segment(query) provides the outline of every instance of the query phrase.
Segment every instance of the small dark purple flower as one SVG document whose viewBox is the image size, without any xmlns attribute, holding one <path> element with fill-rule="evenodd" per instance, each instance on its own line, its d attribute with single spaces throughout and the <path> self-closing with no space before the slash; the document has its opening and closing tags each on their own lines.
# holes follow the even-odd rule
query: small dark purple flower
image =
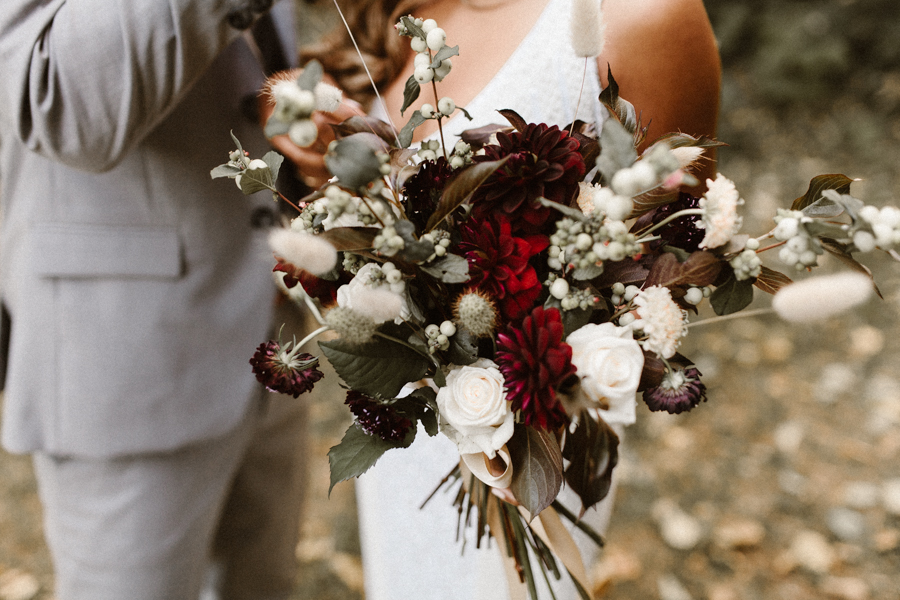
<svg viewBox="0 0 900 600">
<path fill-rule="evenodd" d="M 704 229 L 697 228 L 695 224 L 701 219 L 700 215 L 687 215 L 676 219 L 655 232 L 662 240 L 650 243 L 654 248 L 666 243 L 690 252 L 694 252 L 700 249 L 699 244 L 703 240 L 705 233 Z M 699 199 L 681 191 L 676 200 L 668 204 L 661 206 L 653 213 L 652 222 L 658 223 L 679 211 L 699 207 Z"/>
<path fill-rule="evenodd" d="M 258 381 L 265 385 L 268 391 L 292 395 L 295 399 L 301 394 L 311 391 L 317 381 L 323 378 L 324 374 L 317 369 L 319 359 L 307 353 L 299 353 L 299 348 L 289 342 L 282 348 L 279 342 L 271 340 L 260 345 L 253 357 L 249 361 Z"/>
<path fill-rule="evenodd" d="M 367 434 L 379 437 L 385 441 L 399 442 L 404 439 L 413 425 L 411 421 L 398 412 L 392 405 L 382 403 L 358 391 L 348 390 L 345 402 L 349 407 L 359 425 Z"/>
<path fill-rule="evenodd" d="M 679 414 L 690 410 L 702 401 L 706 401 L 706 387 L 700 379 L 700 372 L 695 367 L 687 367 L 682 370 L 672 370 L 667 372 L 659 386 L 645 390 L 643 394 L 643 399 L 651 411 L 666 411 L 671 414 Z"/>
</svg>

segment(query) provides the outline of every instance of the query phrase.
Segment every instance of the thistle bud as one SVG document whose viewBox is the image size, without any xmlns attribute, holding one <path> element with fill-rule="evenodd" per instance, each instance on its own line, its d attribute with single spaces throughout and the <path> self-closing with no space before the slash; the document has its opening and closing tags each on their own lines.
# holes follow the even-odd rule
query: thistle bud
<svg viewBox="0 0 900 600">
<path fill-rule="evenodd" d="M 476 290 L 472 290 L 459 296 L 454 309 L 455 316 L 458 323 L 476 337 L 481 338 L 490 337 L 496 329 L 497 323 L 497 311 L 493 301 Z"/>
</svg>

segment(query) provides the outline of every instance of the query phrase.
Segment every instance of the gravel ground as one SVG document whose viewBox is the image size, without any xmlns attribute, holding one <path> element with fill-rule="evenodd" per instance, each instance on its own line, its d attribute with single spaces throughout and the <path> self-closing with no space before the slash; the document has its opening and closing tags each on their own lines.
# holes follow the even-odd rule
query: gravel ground
<svg viewBox="0 0 900 600">
<path fill-rule="evenodd" d="M 885 300 L 871 300 L 861 312 L 812 326 L 787 326 L 771 317 L 744 319 L 693 328 L 682 352 L 697 361 L 709 390 L 709 401 L 685 416 L 656 415 L 641 409 L 619 466 L 622 480 L 606 551 L 594 571 L 600 593 L 618 600 L 797 600 L 827 598 L 850 600 L 899 600 L 900 594 L 900 372 L 896 365 L 900 350 L 900 266 L 879 257 L 871 264 Z M 844 66 L 840 82 L 801 71 L 794 79 L 815 78 L 794 90 L 827 90 L 827 94 L 791 98 L 790 91 L 773 92 L 777 65 L 761 71 L 760 52 L 747 47 L 748 6 L 772 8 L 769 2 L 725 2 L 711 10 L 723 47 L 725 70 L 720 138 L 732 144 L 720 152 L 720 170 L 735 181 L 746 200 L 746 230 L 762 233 L 776 206 L 787 206 L 815 174 L 839 172 L 860 179 L 852 191 L 869 203 L 897 203 L 900 196 L 900 65 L 888 62 L 860 67 L 866 54 Z M 298 553 L 303 567 L 294 598 L 355 600 L 363 597 L 352 484 L 340 484 L 327 499 L 327 449 L 338 440 L 349 420 L 342 406 L 321 400 L 312 405 L 311 487 L 310 505 Z M 50 563 L 40 532 L 40 509 L 28 459 L 0 453 L 0 600 L 51 599 Z M 815 3 L 787 2 L 785 10 L 802 10 L 803 23 L 835 26 L 836 7 L 876 5 L 878 0 Z M 779 23 L 771 11 L 752 14 L 758 23 Z M 841 31 L 859 31 L 859 24 L 848 23 Z M 769 30 L 757 28 L 756 42 Z"/>
</svg>

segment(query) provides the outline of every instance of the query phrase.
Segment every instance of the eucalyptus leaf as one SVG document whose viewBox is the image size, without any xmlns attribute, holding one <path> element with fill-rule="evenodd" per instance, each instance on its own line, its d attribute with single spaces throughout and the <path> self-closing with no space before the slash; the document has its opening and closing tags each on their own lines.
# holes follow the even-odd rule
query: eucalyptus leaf
<svg viewBox="0 0 900 600">
<path fill-rule="evenodd" d="M 435 54 L 430 65 L 431 69 L 436 69 L 441 66 L 442 62 L 447 59 L 459 55 L 459 46 L 450 47 L 445 45 L 439 50 Z"/>
<path fill-rule="evenodd" d="M 324 158 L 326 166 L 331 174 L 336 176 L 341 184 L 349 188 L 356 189 L 363 188 L 371 182 L 381 177 L 381 162 L 378 157 L 367 134 L 355 134 L 335 142 Z"/>
<path fill-rule="evenodd" d="M 242 191 L 246 196 L 263 190 L 274 191 L 274 178 L 270 168 L 251 169 L 245 169 L 241 174 L 240 186 Z"/>
<path fill-rule="evenodd" d="M 637 153 L 634 146 L 633 135 L 626 130 L 624 126 L 614 119 L 607 119 L 604 123 L 601 133 L 600 141 L 601 151 L 596 163 L 599 170 L 606 182 L 611 181 L 613 176 L 618 170 L 630 167 L 637 159 Z"/>
<path fill-rule="evenodd" d="M 735 313 L 745 308 L 751 304 L 753 299 L 753 281 L 749 279 L 738 281 L 732 272 L 725 282 L 714 290 L 710 296 L 710 302 L 716 314 L 720 316 Z"/>
<path fill-rule="evenodd" d="M 319 346 L 341 379 L 352 389 L 377 398 L 394 398 L 406 383 L 422 379 L 431 363 L 426 358 L 404 345 L 382 338 L 377 337 L 375 341 L 362 345 L 353 345 L 339 339 L 319 342 Z"/>
<path fill-rule="evenodd" d="M 383 440 L 377 436 L 367 434 L 354 423 L 347 430 L 340 443 L 329 450 L 328 455 L 330 467 L 330 478 L 329 495 L 334 486 L 338 483 L 358 476 L 366 472 L 386 451 L 396 448 L 408 447 L 414 439 L 416 428 L 412 427 L 410 433 L 401 443 L 394 443 Z"/>
<path fill-rule="evenodd" d="M 264 155 L 262 159 L 269 167 L 273 181 L 273 185 L 277 179 L 284 159 L 282 155 L 275 151 L 269 151 Z"/>
<path fill-rule="evenodd" d="M 567 434 L 562 456 L 570 462 L 564 474 L 567 485 L 580 497 L 582 504 L 582 513 L 602 500 L 608 495 L 611 485 L 613 470 L 617 463 L 619 439 L 615 432 L 601 419 L 595 420 L 586 413 L 582 413 L 574 431 Z"/>
<path fill-rule="evenodd" d="M 230 164 L 226 163 L 218 166 L 211 170 L 210 175 L 212 179 L 220 178 L 224 177 L 233 178 L 243 173 L 243 170 Z"/>
<path fill-rule="evenodd" d="M 303 90 L 314 91 L 315 87 L 320 83 L 324 75 L 324 69 L 321 63 L 314 59 L 306 63 L 296 81 L 297 85 Z"/>
<path fill-rule="evenodd" d="M 496 161 L 479 162 L 462 171 L 445 187 L 438 205 L 426 224 L 426 232 L 430 231 L 463 204 L 469 200 L 473 194 L 494 172 L 505 164 L 509 157 L 505 157 Z"/>
<path fill-rule="evenodd" d="M 453 254 L 448 254 L 443 257 L 433 261 L 429 264 L 420 266 L 419 268 L 433 277 L 445 283 L 455 284 L 458 283 L 465 283 L 470 280 L 469 271 L 469 264 L 466 258 Z"/>
<path fill-rule="evenodd" d="M 513 476 L 510 489 L 517 500 L 534 518 L 555 500 L 563 483 L 563 470 L 562 455 L 554 437 L 545 430 L 529 426 L 518 425 L 507 444 L 513 465 Z"/>
</svg>

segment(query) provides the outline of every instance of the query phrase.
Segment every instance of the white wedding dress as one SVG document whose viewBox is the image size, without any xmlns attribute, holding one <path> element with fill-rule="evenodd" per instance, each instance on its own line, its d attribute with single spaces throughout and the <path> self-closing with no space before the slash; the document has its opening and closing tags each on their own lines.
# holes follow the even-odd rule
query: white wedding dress
<svg viewBox="0 0 900 600">
<path fill-rule="evenodd" d="M 421 427 L 416 440 L 409 449 L 388 451 L 356 484 L 366 595 L 366 600 L 506 600 L 509 595 L 497 543 L 476 550 L 472 528 L 467 530 L 465 548 L 457 539 L 457 511 L 451 504 L 454 496 L 440 491 L 420 510 L 422 503 L 460 459 L 455 444 L 440 434 L 430 439 Z M 462 131 L 493 123 L 508 124 L 497 109 L 513 109 L 528 122 L 563 126 L 573 121 L 585 69 L 585 59 L 575 56 L 570 43 L 571 0 L 551 0 L 527 36 L 488 85 L 465 107 L 475 120 L 469 121 L 460 113 L 443 125 L 449 147 Z M 601 90 L 595 59 L 589 59 L 578 118 L 601 126 L 606 114 L 597 99 Z M 585 515 L 585 521 L 601 533 L 607 528 L 612 504 L 613 494 Z M 604 415 L 620 434 L 623 426 L 634 422 L 634 404 L 623 411 Z M 566 574 L 553 585 L 558 600 L 574 600 L 579 597 Z M 599 550 L 580 532 L 573 533 L 588 567 Z M 577 514 L 581 504 L 575 494 L 564 488 L 561 499 Z M 384 118 L 381 110 L 373 109 L 372 114 Z"/>
</svg>

